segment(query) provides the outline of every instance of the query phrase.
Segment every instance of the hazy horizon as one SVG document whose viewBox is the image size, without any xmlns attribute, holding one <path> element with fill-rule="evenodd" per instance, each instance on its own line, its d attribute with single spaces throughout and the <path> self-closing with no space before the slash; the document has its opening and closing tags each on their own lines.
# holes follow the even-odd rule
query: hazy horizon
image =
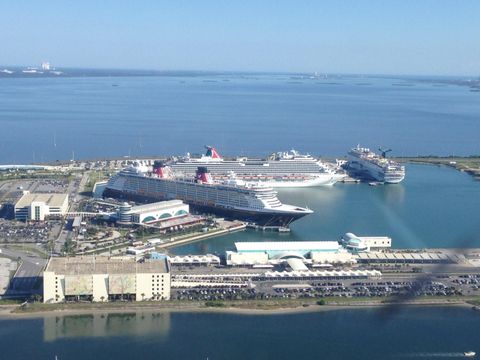
<svg viewBox="0 0 480 360">
<path fill-rule="evenodd" d="M 424 73 L 420 74 L 412 73 L 382 73 L 378 72 L 366 73 L 338 72 L 304 71 L 284 71 L 262 70 L 242 70 L 220 69 L 216 70 L 194 69 L 182 69 L 144 68 L 140 67 L 136 68 L 116 67 L 71 66 L 64 66 L 57 64 L 50 63 L 53 68 L 59 70 L 80 70 L 101 71 L 142 72 L 151 72 L 151 75 L 164 75 L 198 74 L 214 75 L 233 74 L 272 75 L 312 75 L 316 74 L 320 77 L 325 75 L 333 77 L 349 76 L 358 77 L 364 76 L 383 77 L 407 77 L 430 78 L 480 78 L 480 73 L 476 74 L 434 74 Z M 41 63 L 26 63 L 24 64 L 0 64 L 0 69 L 22 69 L 32 67 L 40 68 Z"/>
<path fill-rule="evenodd" d="M 49 61 L 54 66 L 66 68 L 119 69 L 168 71 L 201 71 L 354 74 L 433 76 L 480 76 L 480 48 L 478 44 L 480 2 L 471 0 L 439 2 L 435 0 L 390 2 L 374 1 L 278 1 L 227 3 L 216 1 L 193 2 L 185 1 L 170 2 L 142 1 L 134 3 L 110 0 L 99 3 L 89 0 L 79 3 L 69 3 L 53 0 L 47 4 L 19 1 L 3 6 L 0 21 L 3 36 L 0 63 L 24 66 L 37 66 L 43 61 Z"/>
</svg>

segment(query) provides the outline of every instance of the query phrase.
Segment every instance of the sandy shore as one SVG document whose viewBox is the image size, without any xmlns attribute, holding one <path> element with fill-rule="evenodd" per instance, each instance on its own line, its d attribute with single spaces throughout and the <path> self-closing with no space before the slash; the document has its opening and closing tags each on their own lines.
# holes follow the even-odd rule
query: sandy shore
<svg viewBox="0 0 480 360">
<path fill-rule="evenodd" d="M 52 316 L 63 316 L 103 314 L 120 314 L 149 312 L 166 313 L 219 313 L 245 315 L 264 315 L 295 314 L 328 311 L 356 310 L 361 309 L 374 309 L 397 310 L 408 307 L 442 307 L 449 306 L 462 307 L 466 309 L 471 309 L 472 305 L 462 301 L 443 301 L 414 301 L 398 304 L 386 304 L 378 302 L 351 303 L 328 305 L 322 305 L 310 304 L 306 306 L 301 305 L 293 307 L 253 308 L 233 306 L 217 307 L 208 307 L 204 305 L 196 304 L 183 304 L 180 306 L 135 306 L 113 307 L 97 308 L 99 307 L 85 308 L 74 308 L 32 311 L 17 311 L 19 306 L 11 305 L 0 306 L 0 319 L 27 319 L 40 318 Z"/>
</svg>

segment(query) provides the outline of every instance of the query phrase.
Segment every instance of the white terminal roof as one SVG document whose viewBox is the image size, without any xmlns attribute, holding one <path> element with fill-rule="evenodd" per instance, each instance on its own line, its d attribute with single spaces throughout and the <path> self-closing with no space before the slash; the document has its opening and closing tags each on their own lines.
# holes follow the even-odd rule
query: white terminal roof
<svg viewBox="0 0 480 360">
<path fill-rule="evenodd" d="M 152 203 L 143 205 L 135 206 L 128 212 L 131 213 L 140 213 L 159 210 L 173 208 L 171 207 L 179 206 L 184 204 L 183 201 L 179 200 L 168 200 L 170 201 L 165 201 Z"/>
<path fill-rule="evenodd" d="M 286 260 L 288 261 L 287 262 L 294 272 L 295 271 L 307 271 L 309 270 L 302 260 L 297 258 L 290 258 Z"/>
<path fill-rule="evenodd" d="M 43 202 L 47 205 L 51 207 L 61 207 L 67 199 L 68 194 L 62 194 L 40 193 L 25 193 L 18 201 L 16 204 L 16 207 L 24 207 L 29 206 L 33 202 Z"/>
<path fill-rule="evenodd" d="M 272 251 L 318 251 L 337 250 L 340 246 L 337 241 L 280 241 L 276 242 L 236 242 L 235 245 L 237 252 L 249 252 Z"/>
</svg>

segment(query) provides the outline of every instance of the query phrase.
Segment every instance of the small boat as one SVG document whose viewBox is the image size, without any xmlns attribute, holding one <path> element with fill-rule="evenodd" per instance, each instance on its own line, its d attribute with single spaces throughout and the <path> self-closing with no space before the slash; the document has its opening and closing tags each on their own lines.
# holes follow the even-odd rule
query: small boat
<svg viewBox="0 0 480 360">
<path fill-rule="evenodd" d="M 376 186 L 385 184 L 383 182 L 379 182 L 375 181 L 376 182 L 369 182 L 369 186 Z"/>
<path fill-rule="evenodd" d="M 475 357 L 476 353 L 477 352 L 471 351 L 466 351 L 468 352 L 465 352 L 462 354 L 466 357 Z"/>
</svg>

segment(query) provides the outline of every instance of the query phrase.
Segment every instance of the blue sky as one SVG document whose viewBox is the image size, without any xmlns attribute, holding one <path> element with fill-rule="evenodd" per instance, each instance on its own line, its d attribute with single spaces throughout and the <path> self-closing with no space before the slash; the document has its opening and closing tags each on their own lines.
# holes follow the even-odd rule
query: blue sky
<svg viewBox="0 0 480 360">
<path fill-rule="evenodd" d="M 210 70 L 351 73 L 451 75 L 480 75 L 480 0 L 417 0 L 379 1 L 375 0 L 327 1 L 276 0 L 208 1 L 124 1 L 120 0 L 44 1 L 0 0 L 0 32 L 2 36 L 0 51 L 0 65 L 35 65 L 46 59 L 60 67 L 88 67 L 175 70 Z"/>
</svg>

